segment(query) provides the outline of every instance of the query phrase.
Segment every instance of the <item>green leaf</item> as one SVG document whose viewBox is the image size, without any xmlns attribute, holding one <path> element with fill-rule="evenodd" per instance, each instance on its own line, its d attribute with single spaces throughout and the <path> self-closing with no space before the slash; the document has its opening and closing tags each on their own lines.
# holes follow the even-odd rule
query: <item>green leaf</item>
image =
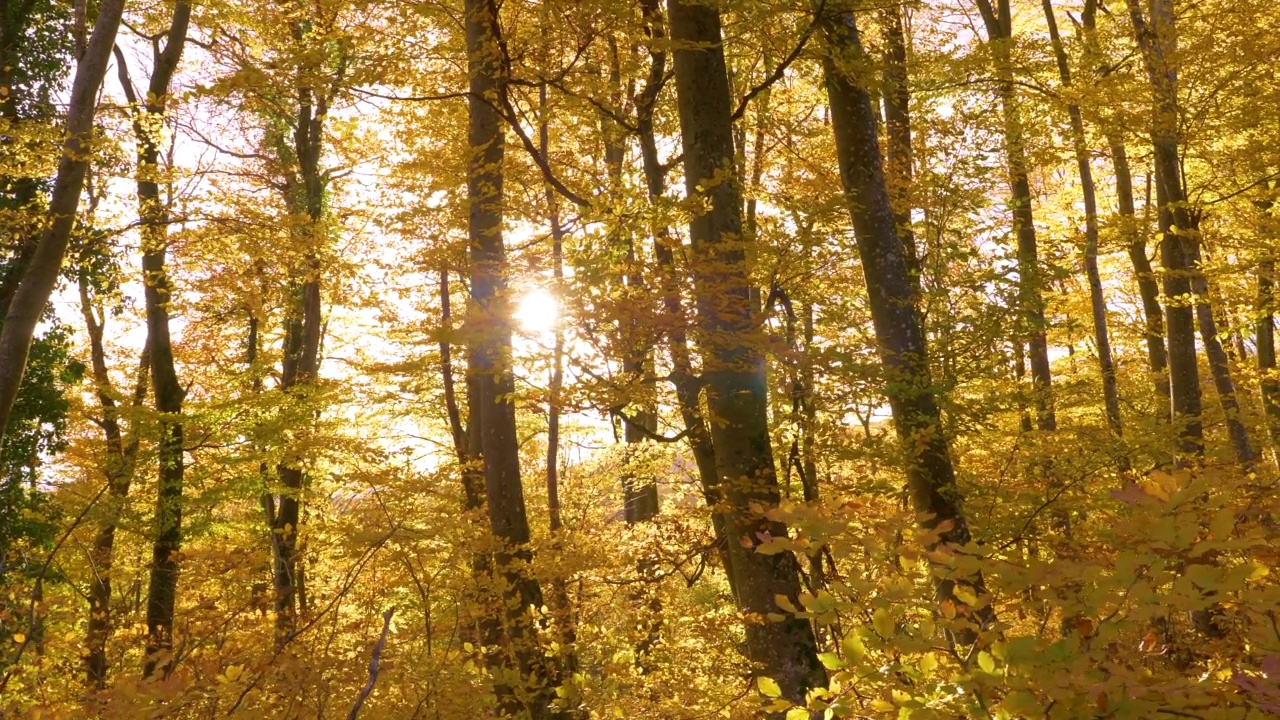
<svg viewBox="0 0 1280 720">
<path fill-rule="evenodd" d="M 993 674 L 995 670 L 995 661 L 991 654 L 985 651 L 980 651 L 978 655 L 978 665 L 983 671 L 989 674 Z"/>
<path fill-rule="evenodd" d="M 757 689 L 765 696 L 771 698 L 779 698 L 781 695 L 781 690 L 776 681 L 771 678 L 759 675 L 756 679 Z"/>
<path fill-rule="evenodd" d="M 845 663 L 839 656 L 834 653 L 818 653 L 818 658 L 825 667 L 830 670 L 836 670 L 844 667 Z"/>
<path fill-rule="evenodd" d="M 809 720 L 810 714 L 807 709 L 800 707 L 792 707 L 787 713 L 784 720 Z"/>
</svg>

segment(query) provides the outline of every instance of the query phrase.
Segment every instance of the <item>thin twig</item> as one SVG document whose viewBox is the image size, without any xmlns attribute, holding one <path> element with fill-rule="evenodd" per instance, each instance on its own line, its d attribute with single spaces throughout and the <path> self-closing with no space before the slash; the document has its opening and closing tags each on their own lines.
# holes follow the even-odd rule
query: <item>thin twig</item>
<svg viewBox="0 0 1280 720">
<path fill-rule="evenodd" d="M 356 720 L 363 703 L 371 693 L 377 679 L 381 654 L 385 646 L 390 624 L 396 609 L 394 606 L 385 612 L 383 617 L 384 621 L 380 637 L 373 649 L 370 664 L 368 681 L 361 691 L 348 716 L 348 720 Z"/>
</svg>

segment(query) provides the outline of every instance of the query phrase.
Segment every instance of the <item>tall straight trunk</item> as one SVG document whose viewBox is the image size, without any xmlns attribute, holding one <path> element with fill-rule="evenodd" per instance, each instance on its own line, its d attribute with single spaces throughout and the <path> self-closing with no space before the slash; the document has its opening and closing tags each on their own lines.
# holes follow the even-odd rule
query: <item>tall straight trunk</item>
<svg viewBox="0 0 1280 720">
<path fill-rule="evenodd" d="M 102 414 L 100 424 L 105 442 L 106 458 L 104 469 L 108 485 L 108 497 L 101 524 L 94 537 L 90 552 L 93 574 L 88 596 L 89 606 L 85 643 L 85 660 L 86 676 L 89 686 L 96 689 L 105 688 L 109 670 L 106 647 L 112 631 L 112 570 L 114 563 L 114 541 L 119 518 L 127 498 L 134 474 L 139 446 L 139 434 L 136 427 L 131 427 L 131 436 L 127 440 L 121 426 L 121 414 L 107 367 L 104 343 L 104 317 L 96 313 L 91 297 L 87 277 L 82 273 L 78 281 L 81 310 L 89 337 L 92 375 Z M 148 386 L 148 376 L 151 363 L 149 346 L 144 344 L 130 406 L 130 423 L 136 422 L 136 411 L 144 400 Z"/>
<path fill-rule="evenodd" d="M 184 470 L 184 426 L 181 418 L 185 393 L 177 377 L 170 331 L 171 283 L 165 266 L 168 242 L 169 208 L 160 191 L 159 129 L 163 123 L 170 92 L 170 84 L 184 50 L 191 9 L 186 1 L 176 3 L 163 50 L 156 45 L 153 54 L 153 67 L 145 98 L 139 101 L 129 77 L 123 54 L 117 51 L 121 85 L 133 111 L 133 127 L 137 149 L 136 183 L 142 241 L 145 304 L 153 391 L 160 418 L 159 463 L 153 554 L 147 597 L 147 619 L 148 635 L 144 676 L 150 676 L 159 666 L 166 675 L 172 658 L 162 657 L 172 649 L 178 570 L 176 558 L 182 540 L 182 501 Z"/>
<path fill-rule="evenodd" d="M 707 506 L 712 509 L 712 521 L 717 552 L 733 595 L 737 598 L 737 585 L 728 554 L 728 539 L 724 515 L 718 512 L 721 500 L 720 484 L 717 474 L 713 441 L 701 410 L 700 385 L 692 366 L 674 249 L 680 243 L 665 223 L 656 223 L 651 231 L 660 278 L 663 313 L 672 365 L 671 375 L 681 419 L 695 464 Z M 648 199 L 655 204 L 664 200 L 668 167 L 659 159 L 653 114 L 667 77 L 666 29 L 658 0 L 641 0 L 641 9 L 651 41 L 649 75 L 636 103 L 636 123 Z"/>
<path fill-rule="evenodd" d="M 921 271 L 919 253 L 911 219 L 911 187 L 913 180 L 913 157 L 910 118 L 910 93 L 907 48 L 903 19 L 903 5 L 895 2 L 881 10 L 885 49 L 884 65 L 886 150 L 884 170 L 885 179 L 893 206 L 895 223 L 916 296 L 921 292 Z"/>
<path fill-rule="evenodd" d="M 1170 379 L 1171 417 L 1179 425 L 1177 451 L 1184 458 L 1200 458 L 1204 451 L 1199 377 L 1195 348 L 1195 324 L 1191 280 L 1194 273 L 1193 226 L 1181 181 L 1178 136 L 1177 73 L 1172 61 L 1174 30 L 1172 0 L 1152 0 L 1152 22 L 1148 23 L 1139 0 L 1127 0 L 1130 17 L 1144 60 L 1152 90 L 1152 139 L 1161 230 L 1161 255 L 1164 274 Z"/>
<path fill-rule="evenodd" d="M 1171 406 L 1168 357 L 1165 345 L 1164 315 L 1160 303 L 1160 287 L 1147 254 L 1145 231 L 1138 229 L 1132 180 L 1124 144 L 1118 135 L 1109 132 L 1108 139 L 1113 163 L 1119 212 L 1125 231 L 1130 237 L 1127 250 L 1137 283 L 1144 316 L 1144 333 L 1150 371 L 1157 397 L 1163 399 L 1166 420 Z"/>
<path fill-rule="evenodd" d="M 1146 237 L 1148 230 L 1145 222 L 1140 225 L 1137 217 L 1132 176 L 1123 137 L 1114 127 L 1107 127 L 1105 133 L 1112 160 L 1119 215 L 1123 234 L 1128 240 L 1126 247 L 1138 286 L 1144 321 L 1144 335 L 1150 371 L 1157 398 L 1163 399 L 1165 420 L 1169 419 L 1170 399 L 1167 354 L 1164 337 L 1164 319 L 1159 297 L 1160 291 L 1159 284 L 1148 257 Z M 1109 72 L 1096 39 L 1097 0 L 1086 0 L 1080 19 L 1081 33 L 1086 61 L 1095 66 L 1102 65 L 1104 74 Z M 1150 207 L 1150 173 L 1147 177 L 1147 206 Z"/>
<path fill-rule="evenodd" d="M 704 210 L 690 219 L 695 288 L 708 408 L 711 413 L 717 477 L 721 484 L 729 558 L 736 581 L 739 609 L 760 617 L 776 612 L 778 596 L 796 601 L 800 588 L 798 563 L 792 553 L 757 553 L 756 546 L 770 537 L 787 537 L 784 524 L 766 519 L 760 511 L 777 505 L 780 497 L 768 428 L 765 368 L 761 352 L 750 344 L 757 313 L 747 266 L 747 247 L 743 240 L 741 192 L 734 171 L 734 145 L 729 87 L 723 48 L 720 13 L 713 6 L 670 0 L 668 5 L 674 52 L 674 65 L 687 195 L 705 202 Z M 809 623 L 793 616 L 777 623 L 749 623 L 746 628 L 746 653 L 779 685 L 783 698 L 802 703 L 809 688 L 825 685 L 825 672 L 818 660 L 815 637 Z"/>
<path fill-rule="evenodd" d="M 292 146 L 284 152 L 285 137 L 278 138 L 280 155 L 291 159 L 284 184 L 284 204 L 293 216 L 304 218 L 302 226 L 293 230 L 292 237 L 303 247 L 301 267 L 291 267 L 284 321 L 283 354 L 279 389 L 285 394 L 303 398 L 317 377 L 320 361 L 323 270 L 318 256 L 324 239 L 326 177 L 319 164 L 323 151 L 323 134 L 330 101 L 329 90 L 317 87 L 316 81 L 300 68 L 296 78 Z M 303 497 L 307 483 L 302 458 L 288 456 L 275 468 L 280 487 L 277 509 L 272 513 L 273 567 L 277 646 L 287 641 L 296 627 L 298 611 L 305 608 L 306 598 L 303 571 L 299 560 Z M 302 47 L 307 37 L 303 22 L 294 20 L 290 32 L 295 45 Z"/>
<path fill-rule="evenodd" d="M 477 422 L 491 532 L 500 545 L 493 555 L 494 580 L 501 594 L 503 643 L 497 655 L 504 672 L 494 674 L 500 712 L 537 719 L 559 716 L 551 707 L 559 672 L 540 646 L 537 629 L 531 623 L 529 609 L 543 606 L 540 582 L 530 572 L 530 531 L 522 486 L 514 402 L 514 379 L 509 363 L 512 341 L 511 317 L 505 276 L 507 268 L 503 235 L 503 178 L 504 144 L 503 121 L 496 109 L 506 91 L 497 4 L 492 0 L 465 0 L 466 32 L 469 61 L 469 141 L 472 149 L 468 177 L 471 302 L 469 321 L 472 346 L 469 358 L 469 371 L 477 397 L 472 423 Z"/>
<path fill-rule="evenodd" d="M 657 417 L 647 392 L 642 392 L 640 403 L 627 398 L 628 404 L 637 407 L 624 421 L 623 436 L 627 446 L 626 461 L 622 478 L 624 519 L 630 524 L 651 520 L 660 511 L 656 481 L 652 476 L 644 478 L 636 477 L 631 464 L 639 446 L 657 430 Z M 618 321 L 622 329 L 620 341 L 623 378 L 632 390 L 645 388 L 647 371 L 652 365 L 652 351 L 642 336 L 638 313 L 633 312 Z M 601 122 L 604 139 L 604 154 L 610 194 L 615 197 L 623 192 L 623 166 L 626 154 L 626 138 L 622 128 L 612 118 L 602 117 Z M 610 242 L 626 257 L 625 270 L 619 279 L 623 287 L 623 297 L 631 301 L 640 301 L 645 295 L 635 239 L 626 231 L 616 227 L 610 230 Z M 612 107 L 620 107 L 622 103 L 621 70 L 617 44 L 611 36 L 609 78 Z M 548 203 L 553 204 L 552 190 L 548 188 Z"/>
<path fill-rule="evenodd" d="M 1122 425 L 1117 381 L 1108 330 L 1107 312 L 1098 263 L 1098 249 L 1099 227 L 1096 194 L 1082 113 L 1078 103 L 1069 102 L 1067 106 L 1073 149 L 1077 164 L 1085 211 L 1085 243 L 1083 251 L 1083 260 L 1090 292 L 1090 300 L 1095 342 L 1102 381 L 1104 406 L 1109 427 L 1118 438 L 1122 433 Z M 1064 89 L 1070 90 L 1072 83 L 1069 61 L 1059 33 L 1051 0 L 1043 0 L 1043 6 L 1061 82 Z M 1129 468 L 1129 460 L 1122 453 L 1117 460 L 1123 471 Z"/>
<path fill-rule="evenodd" d="M 123 12 L 124 0 L 103 0 L 99 7 L 94 29 L 77 65 L 67 108 L 66 138 L 47 212 L 48 224 L 32 252 L 10 301 L 0 333 L 0 444 L 21 383 L 34 333 L 58 279 L 84 186 L 89 157 L 86 147 L 93 130 L 98 91 L 103 81 Z"/>
<path fill-rule="evenodd" d="M 551 374 L 548 393 L 548 424 L 545 478 L 548 501 L 549 528 L 552 538 L 552 550 L 559 554 L 563 541 L 563 524 L 560 491 L 559 459 L 565 343 L 563 324 L 558 319 L 555 324 Z M 566 577 L 560 573 L 551 579 L 550 607 L 555 616 L 565 672 L 572 673 L 577 671 L 576 632 Z M 563 259 L 563 245 L 565 233 L 554 188 L 548 182 L 544 187 L 544 196 L 547 207 L 547 217 L 552 245 L 553 292 L 558 301 L 562 296 L 564 274 Z M 540 152 L 550 168 L 550 141 L 547 120 L 547 93 L 545 84 L 539 88 L 539 134 Z M 656 486 L 652 484 L 655 506 L 650 518 L 656 514 Z"/>
<path fill-rule="evenodd" d="M 1267 430 L 1271 443 L 1273 462 L 1280 463 L 1280 416 L 1280 377 L 1277 373 L 1274 333 L 1274 319 L 1275 293 L 1274 288 L 1275 266 L 1274 260 L 1267 259 L 1260 262 L 1256 272 L 1257 294 L 1255 332 L 1256 352 L 1260 386 Z"/>
<path fill-rule="evenodd" d="M 1036 406 L 1036 426 L 1039 431 L 1055 431 L 1057 424 L 1051 396 L 1052 382 L 1046 334 L 1045 310 L 1042 292 L 1042 273 L 1039 266 L 1037 242 L 1025 151 L 1024 130 L 1015 85 L 1010 54 L 1013 41 L 1011 9 L 1008 0 L 998 0 L 994 10 L 989 0 L 976 0 L 988 34 L 987 43 L 996 76 L 996 86 L 1002 109 L 1006 159 L 1011 196 L 1010 203 L 1017 246 L 1017 262 L 1019 278 L 1018 295 L 1019 312 L 1022 329 L 1020 336 L 1026 341 Z"/>
<path fill-rule="evenodd" d="M 937 546 L 954 548 L 969 543 L 971 538 L 932 385 L 919 313 L 912 302 L 913 286 L 886 185 L 870 96 L 848 68 L 864 55 L 853 12 L 849 11 L 826 11 L 821 20 L 830 51 L 823 64 L 842 180 L 863 268 L 880 358 L 886 372 L 885 392 L 888 397 L 897 434 L 908 455 L 907 475 L 912 502 L 926 529 L 939 529 Z M 973 644 L 978 630 L 995 619 L 989 603 L 981 608 L 968 608 L 975 626 L 955 633 L 954 639 L 963 644 Z M 935 582 L 936 598 L 966 608 L 956 593 L 957 582 L 947 573 L 939 573 Z M 960 581 L 978 596 L 986 592 L 980 572 Z"/>
</svg>

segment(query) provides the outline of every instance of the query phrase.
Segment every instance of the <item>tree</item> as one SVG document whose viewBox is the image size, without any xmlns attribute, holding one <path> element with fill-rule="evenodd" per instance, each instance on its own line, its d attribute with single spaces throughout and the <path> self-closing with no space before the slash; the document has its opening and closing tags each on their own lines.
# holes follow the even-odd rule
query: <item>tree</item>
<svg viewBox="0 0 1280 720">
<path fill-rule="evenodd" d="M 734 148 L 719 10 L 672 0 L 668 2 L 687 194 L 706 205 L 691 218 L 689 230 L 695 256 L 694 279 L 705 382 L 719 487 L 723 496 L 728 553 L 740 609 L 762 617 L 774 611 L 778 597 L 796 598 L 799 591 L 799 568 L 793 555 L 756 553 L 756 547 L 768 537 L 786 537 L 786 527 L 761 513 L 780 501 L 767 427 L 764 364 L 749 340 L 757 310 L 752 306 L 741 217 L 742 200 L 733 168 Z M 747 655 L 780 685 L 782 696 L 797 703 L 824 678 L 811 628 L 798 618 L 763 624 L 750 620 L 747 629 Z"/>
<path fill-rule="evenodd" d="M 98 16 L 84 52 L 77 64 L 66 118 L 66 139 L 49 203 L 47 228 L 42 232 L 9 302 L 0 339 L 0 436 L 6 431 L 13 406 L 19 390 L 33 336 L 47 302 L 56 284 L 70 238 L 84 183 L 88 160 L 84 152 L 92 134 L 98 92 L 103 80 L 123 11 L 123 0 L 105 0 L 98 9 Z"/>
</svg>

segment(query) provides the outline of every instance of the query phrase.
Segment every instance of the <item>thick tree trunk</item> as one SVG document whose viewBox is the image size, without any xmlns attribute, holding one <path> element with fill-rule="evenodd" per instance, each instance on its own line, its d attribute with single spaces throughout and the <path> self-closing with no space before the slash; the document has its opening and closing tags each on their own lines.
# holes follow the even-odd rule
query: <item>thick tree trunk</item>
<svg viewBox="0 0 1280 720">
<path fill-rule="evenodd" d="M 940 530 L 936 546 L 953 548 L 969 543 L 971 538 L 932 387 L 922 327 L 911 298 L 914 290 L 885 183 L 870 96 L 845 67 L 864 56 L 853 12 L 827 11 L 821 21 L 830 49 L 824 67 L 841 174 L 865 276 L 879 354 L 886 373 L 886 390 L 900 442 L 909 454 L 907 473 L 914 509 L 925 518 L 924 528 Z M 955 633 L 956 641 L 972 645 L 978 630 L 995 619 L 988 603 L 981 608 L 969 608 L 975 627 Z M 944 573 L 936 583 L 936 599 L 967 607 L 955 594 L 956 582 Z M 982 575 L 976 574 L 962 581 L 979 597 L 985 592 Z"/>
<path fill-rule="evenodd" d="M 717 552 L 733 595 L 737 598 L 737 585 L 729 559 L 725 518 L 718 510 L 721 500 L 720 482 L 717 475 L 713 442 L 702 413 L 700 401 L 700 384 L 693 370 L 674 249 L 679 243 L 665 223 L 658 223 L 651 229 L 660 279 L 663 313 L 672 365 L 671 377 L 681 418 L 707 505 L 712 511 L 712 522 Z M 667 55 L 663 41 L 667 35 L 658 0 L 642 0 L 641 7 L 652 42 L 650 49 L 650 71 L 644 88 L 637 100 L 637 126 L 643 169 L 649 201 L 656 204 L 665 198 L 668 167 L 659 159 L 653 115 L 667 75 Z"/>
<path fill-rule="evenodd" d="M 711 415 L 717 477 L 722 483 L 728 552 L 737 584 L 738 606 L 746 613 L 762 616 L 777 612 L 779 595 L 796 601 L 800 588 L 798 563 L 791 553 L 757 553 L 756 546 L 771 537 L 786 537 L 787 527 L 760 514 L 760 510 L 776 506 L 780 498 L 768 430 L 765 368 L 761 352 L 750 344 L 756 315 L 742 234 L 741 197 L 733 166 L 734 150 L 729 89 L 718 9 L 670 0 L 669 8 L 687 195 L 704 200 L 706 208 L 690 220 L 697 305 L 704 362 L 704 383 Z M 747 655 L 780 685 L 783 698 L 802 703 L 809 688 L 825 685 L 825 673 L 817 658 L 816 642 L 809 622 L 793 617 L 774 623 L 751 622 L 746 626 Z"/>
<path fill-rule="evenodd" d="M 183 53 L 191 11 L 190 5 L 180 0 L 175 7 L 164 50 L 155 49 L 152 73 L 144 100 L 136 97 L 122 53 L 117 52 L 121 84 L 134 112 L 133 128 L 137 147 L 136 181 L 142 241 L 145 304 L 153 390 L 160 419 L 159 462 L 153 555 L 147 598 L 148 635 L 144 676 L 149 676 L 159 667 L 165 675 L 173 658 L 161 657 L 172 649 L 178 570 L 176 558 L 182 540 L 182 502 L 184 467 L 184 428 L 182 418 L 184 390 L 177 377 L 170 331 L 171 283 L 167 275 L 166 260 L 168 241 L 169 208 L 160 191 L 159 131 L 167 109 L 171 81 Z"/>
<path fill-rule="evenodd" d="M 530 532 L 522 486 L 514 402 L 514 379 L 509 363 L 512 335 L 503 233 L 503 176 L 504 144 L 503 121 L 495 109 L 506 91 L 497 4 L 491 0 L 466 0 L 465 7 L 470 80 L 469 135 L 472 151 L 468 179 L 471 300 L 469 319 L 472 346 L 469 369 L 478 396 L 471 422 L 478 424 L 491 533 L 501 545 L 493 555 L 494 580 L 500 589 L 504 647 L 498 650 L 498 661 L 506 671 L 494 679 L 501 712 L 538 719 L 560 715 L 550 708 L 559 672 L 542 650 L 528 610 L 543 606 L 540 582 L 528 571 Z"/>
<path fill-rule="evenodd" d="M 97 19 L 86 49 L 77 65 L 69 100 L 66 124 L 67 137 L 49 204 L 47 226 L 34 250 L 10 301 L 0 333 L 0 443 L 20 386 L 34 333 L 58 278 L 74 224 L 88 166 L 87 142 L 92 133 L 98 92 L 104 78 L 123 11 L 124 0 L 103 0 L 98 9 Z"/>
<path fill-rule="evenodd" d="M 1109 427 L 1118 439 L 1122 433 L 1119 396 L 1114 363 L 1108 330 L 1107 310 L 1098 263 L 1098 249 L 1099 227 L 1096 194 L 1086 139 L 1082 112 L 1078 104 L 1072 102 L 1067 105 L 1073 149 L 1076 158 L 1085 211 L 1085 241 L 1083 260 L 1090 292 L 1090 300 L 1095 342 L 1102 382 L 1104 406 Z M 1043 0 L 1043 6 L 1062 86 L 1069 90 L 1072 84 L 1070 69 L 1066 52 L 1060 37 L 1051 0 Z M 1122 471 L 1128 470 L 1131 464 L 1122 451 L 1117 460 Z"/>
<path fill-rule="evenodd" d="M 996 76 L 996 86 L 1002 109 L 1006 159 L 1011 194 L 1010 201 L 1017 247 L 1019 315 L 1023 326 L 1020 335 L 1026 341 L 1036 407 L 1036 428 L 1041 431 L 1054 431 L 1057 425 L 1052 396 L 1052 382 L 1046 334 L 1045 311 L 1042 290 L 1042 273 L 1039 265 L 1038 250 L 1025 152 L 1023 126 L 1011 64 L 1012 18 L 1008 0 L 998 0 L 998 7 L 994 10 L 989 0 L 976 0 L 988 33 L 987 43 Z"/>
</svg>

